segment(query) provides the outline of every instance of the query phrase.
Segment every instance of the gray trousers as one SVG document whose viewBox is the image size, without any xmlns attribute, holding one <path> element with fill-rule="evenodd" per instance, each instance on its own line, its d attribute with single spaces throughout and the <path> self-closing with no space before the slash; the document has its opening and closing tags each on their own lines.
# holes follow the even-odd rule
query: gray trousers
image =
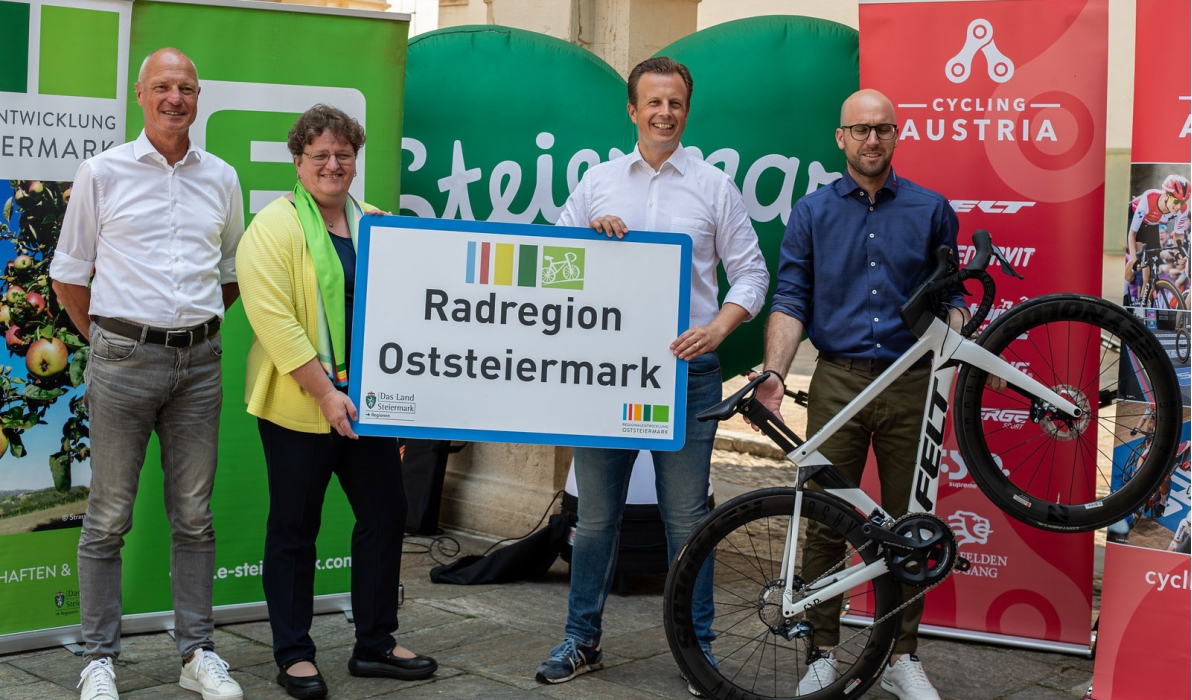
<svg viewBox="0 0 1192 700">
<path fill-rule="evenodd" d="M 183 349 L 143 343 L 90 326 L 91 353 L 86 375 L 86 400 L 89 411 L 91 490 L 78 548 L 81 619 L 86 659 L 119 655 L 122 607 L 121 552 L 125 536 L 130 530 L 140 474 L 151 433 L 157 431 L 161 447 L 165 509 L 171 528 L 170 566 L 177 648 L 184 658 L 198 648 L 213 648 L 212 586 L 215 557 L 215 536 L 209 504 L 216 470 L 218 426 L 222 401 L 221 340 L 218 336 Z"/>
<path fill-rule="evenodd" d="M 841 473 L 860 486 L 871 443 L 876 458 L 881 488 L 881 506 L 894 518 L 906 515 L 913 480 L 924 406 L 931 374 L 929 365 L 911 368 L 825 442 L 820 451 Z M 809 389 L 808 434 L 813 435 L 878 376 L 820 361 L 817 365 Z M 824 524 L 809 523 L 803 547 L 803 578 L 809 582 L 837 564 L 846 552 L 846 541 Z M 815 627 L 814 644 L 823 647 L 836 646 L 839 642 L 842 597 L 838 596 L 808 611 L 807 617 Z M 918 626 L 924 610 L 924 599 L 920 598 L 902 610 L 902 626 L 893 652 L 903 654 L 916 652 Z M 922 593 L 922 588 L 903 586 L 903 601 Z M 821 490 L 811 482 L 810 488 Z"/>
</svg>

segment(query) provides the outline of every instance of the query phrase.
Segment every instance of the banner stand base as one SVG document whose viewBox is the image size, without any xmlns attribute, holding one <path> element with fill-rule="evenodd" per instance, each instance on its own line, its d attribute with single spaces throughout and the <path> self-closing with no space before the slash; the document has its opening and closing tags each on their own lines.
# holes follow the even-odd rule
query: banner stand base
<svg viewBox="0 0 1192 700">
<path fill-rule="evenodd" d="M 1038 651 L 1051 652 L 1087 657 L 1091 657 L 1091 645 L 1083 645 L 1072 643 L 961 629 L 924 624 L 920 624 L 919 632 L 925 635 L 961 641 L 987 643 Z M 873 617 L 848 614 L 842 617 L 842 623 L 854 626 L 868 626 L 872 624 Z"/>
<path fill-rule="evenodd" d="M 6 654 L 62 645 L 76 655 L 82 655 L 80 624 L 4 635 L 0 635 L 0 654 Z M 159 632 L 172 632 L 174 627 L 174 615 L 172 610 L 123 616 L 121 626 L 123 635 Z M 268 619 L 267 605 L 262 602 L 217 606 L 213 610 L 216 625 L 230 624 Z M 350 593 L 340 593 L 314 597 L 314 614 L 322 614 L 351 610 Z"/>
</svg>

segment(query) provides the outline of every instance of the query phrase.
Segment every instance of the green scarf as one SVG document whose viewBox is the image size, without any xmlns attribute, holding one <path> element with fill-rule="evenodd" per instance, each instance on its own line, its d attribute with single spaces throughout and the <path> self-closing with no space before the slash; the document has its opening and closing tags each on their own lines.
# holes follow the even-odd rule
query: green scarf
<svg viewBox="0 0 1192 700">
<path fill-rule="evenodd" d="M 344 279 L 342 265 L 322 216 L 315 201 L 299 181 L 293 191 L 295 207 L 314 266 L 319 289 L 317 310 L 318 318 L 317 357 L 328 378 L 337 386 L 345 386 L 348 380 L 346 358 Z M 361 206 L 350 195 L 344 209 L 353 246 L 357 244 L 358 220 L 364 214 Z"/>
</svg>

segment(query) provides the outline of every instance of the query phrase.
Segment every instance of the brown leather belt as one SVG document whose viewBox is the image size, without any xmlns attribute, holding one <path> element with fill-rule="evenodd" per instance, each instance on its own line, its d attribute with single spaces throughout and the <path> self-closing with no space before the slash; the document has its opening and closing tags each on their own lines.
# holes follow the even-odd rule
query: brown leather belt
<svg viewBox="0 0 1192 700">
<path fill-rule="evenodd" d="M 886 361 L 857 358 L 844 358 L 821 354 L 817 357 L 821 360 L 841 367 L 847 370 L 874 375 L 880 374 L 886 370 L 892 365 L 894 361 Z M 929 366 L 930 358 L 929 354 L 916 362 L 912 367 Z"/>
<path fill-rule="evenodd" d="M 188 347 L 212 337 L 218 333 L 220 326 L 219 317 L 213 317 L 206 322 L 189 328 L 175 329 L 162 329 L 134 324 L 113 318 L 94 316 L 93 320 L 102 329 L 139 342 L 178 348 Z"/>
</svg>

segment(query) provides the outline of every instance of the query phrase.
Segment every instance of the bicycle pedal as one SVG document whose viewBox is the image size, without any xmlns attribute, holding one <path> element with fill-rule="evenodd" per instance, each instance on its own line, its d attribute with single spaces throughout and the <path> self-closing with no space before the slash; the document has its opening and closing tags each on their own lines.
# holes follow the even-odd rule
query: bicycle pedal
<svg viewBox="0 0 1192 700">
<path fill-rule="evenodd" d="M 971 563 L 967 558 L 962 555 L 958 555 L 957 560 L 954 566 L 954 571 L 965 572 L 970 571 Z"/>
</svg>

